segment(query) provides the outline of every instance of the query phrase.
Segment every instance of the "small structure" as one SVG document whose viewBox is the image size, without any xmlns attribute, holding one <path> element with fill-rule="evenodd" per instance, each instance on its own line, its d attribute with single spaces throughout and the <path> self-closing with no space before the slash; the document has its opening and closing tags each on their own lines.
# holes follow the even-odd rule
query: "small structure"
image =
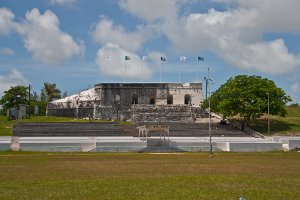
<svg viewBox="0 0 300 200">
<path fill-rule="evenodd" d="M 7 117 L 11 120 L 20 119 L 24 119 L 27 115 L 27 108 L 28 106 L 24 104 L 20 104 L 20 105 L 10 108 L 7 111 Z"/>
<path fill-rule="evenodd" d="M 160 140 L 161 138 L 161 133 L 163 133 L 164 141 L 167 133 L 168 139 L 169 142 L 169 132 L 170 126 L 168 125 L 143 125 L 136 128 L 139 129 L 139 138 L 143 140 L 147 140 L 148 138 L 149 131 L 150 132 L 159 132 L 160 134 Z"/>
</svg>

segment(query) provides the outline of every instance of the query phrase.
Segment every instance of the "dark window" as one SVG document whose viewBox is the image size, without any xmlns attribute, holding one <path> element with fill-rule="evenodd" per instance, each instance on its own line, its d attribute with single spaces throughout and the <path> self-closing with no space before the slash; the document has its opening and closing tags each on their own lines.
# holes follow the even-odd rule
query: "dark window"
<svg viewBox="0 0 300 200">
<path fill-rule="evenodd" d="M 138 104 L 138 95 L 136 94 L 135 93 L 132 97 L 132 104 Z"/>
<path fill-rule="evenodd" d="M 191 103 L 191 96 L 187 94 L 186 94 L 184 98 L 184 104 L 188 104 L 189 106 Z"/>
<path fill-rule="evenodd" d="M 155 97 L 151 96 L 153 97 L 150 97 L 150 103 L 151 105 L 155 105 Z"/>
<path fill-rule="evenodd" d="M 167 104 L 173 104 L 173 95 L 170 95 L 170 93 L 167 97 Z"/>
</svg>

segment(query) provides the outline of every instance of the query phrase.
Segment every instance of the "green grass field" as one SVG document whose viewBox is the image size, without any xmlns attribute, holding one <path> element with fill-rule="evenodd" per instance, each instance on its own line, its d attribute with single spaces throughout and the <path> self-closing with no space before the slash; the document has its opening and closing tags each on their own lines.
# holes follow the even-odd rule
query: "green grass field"
<svg viewBox="0 0 300 200">
<path fill-rule="evenodd" d="M 184 200 L 189 199 L 230 200 L 239 199 L 242 195 L 249 200 L 253 199 L 258 200 L 267 199 L 277 200 L 300 199 L 300 153 L 296 152 L 285 153 L 281 152 L 273 153 L 218 153 L 213 157 L 209 157 L 207 153 L 161 154 L 114 153 L 110 154 L 102 153 L 83 153 L 77 154 L 67 153 L 39 153 L 17 152 L 0 152 L 0 199 L 147 199 L 161 199 Z"/>
<path fill-rule="evenodd" d="M 271 117 L 270 125 L 271 129 L 271 134 L 288 135 L 300 135 L 300 107 L 287 107 L 287 109 L 288 113 L 286 117 L 272 116 Z M 264 118 L 252 121 L 250 124 L 250 127 L 259 132 L 267 135 L 268 129 L 268 119 L 266 115 Z"/>
</svg>

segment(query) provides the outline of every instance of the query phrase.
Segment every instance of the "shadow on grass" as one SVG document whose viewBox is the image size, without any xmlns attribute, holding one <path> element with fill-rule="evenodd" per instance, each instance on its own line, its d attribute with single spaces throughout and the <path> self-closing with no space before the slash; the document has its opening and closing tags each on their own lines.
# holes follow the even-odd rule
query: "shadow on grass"
<svg viewBox="0 0 300 200">
<path fill-rule="evenodd" d="M 280 132 L 295 132 L 295 128 L 296 130 L 299 125 L 294 123 L 283 121 L 275 119 L 272 119 L 270 122 L 270 130 L 271 134 L 277 133 Z M 254 120 L 250 122 L 249 127 L 263 134 L 268 134 L 268 120 L 266 119 L 261 119 L 257 120 Z"/>
</svg>

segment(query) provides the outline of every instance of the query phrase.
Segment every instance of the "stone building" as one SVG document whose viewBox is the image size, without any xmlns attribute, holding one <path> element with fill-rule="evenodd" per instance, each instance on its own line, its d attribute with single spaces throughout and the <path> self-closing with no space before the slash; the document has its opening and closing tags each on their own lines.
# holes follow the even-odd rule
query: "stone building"
<svg viewBox="0 0 300 200">
<path fill-rule="evenodd" d="M 184 84 L 176 83 L 103 83 L 99 84 L 96 84 L 94 88 L 82 92 L 78 94 L 54 101 L 48 104 L 47 111 L 47 116 L 63 116 L 79 118 L 90 117 L 103 120 L 126 120 L 131 119 L 135 121 L 184 121 L 194 119 L 201 109 L 201 102 L 203 101 L 202 88 L 202 83 L 188 83 Z"/>
</svg>

